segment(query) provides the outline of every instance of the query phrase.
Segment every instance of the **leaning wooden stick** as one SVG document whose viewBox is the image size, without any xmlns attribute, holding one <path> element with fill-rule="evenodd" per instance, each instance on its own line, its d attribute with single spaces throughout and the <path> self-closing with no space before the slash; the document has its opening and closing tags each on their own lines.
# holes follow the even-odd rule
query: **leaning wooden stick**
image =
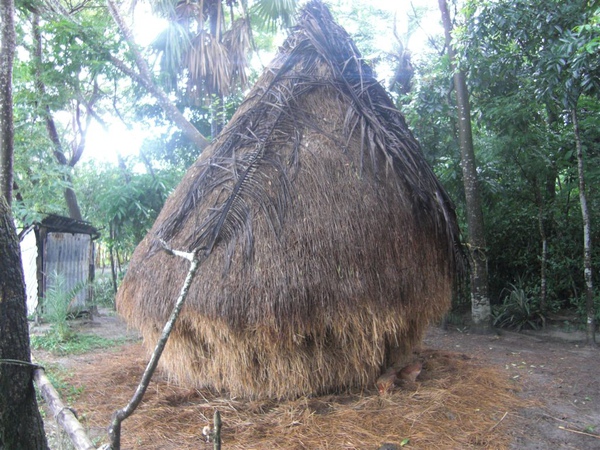
<svg viewBox="0 0 600 450">
<path fill-rule="evenodd" d="M 168 321 L 165 325 L 159 340 L 144 372 L 135 393 L 129 403 L 123 408 L 117 411 L 113 415 L 113 419 L 108 431 L 110 443 L 109 448 L 113 450 L 120 450 L 121 425 L 122 421 L 129 417 L 140 404 L 166 344 L 173 327 L 178 317 L 187 296 L 190 287 L 196 272 L 200 264 L 199 252 L 189 253 L 173 250 L 165 243 L 161 241 L 162 246 L 167 253 L 187 259 L 191 262 L 187 275 L 178 298 Z"/>
</svg>

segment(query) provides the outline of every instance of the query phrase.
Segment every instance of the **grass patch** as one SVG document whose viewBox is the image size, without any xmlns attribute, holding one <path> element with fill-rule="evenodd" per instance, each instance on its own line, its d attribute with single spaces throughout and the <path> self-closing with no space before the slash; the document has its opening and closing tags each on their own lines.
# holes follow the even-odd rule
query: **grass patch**
<svg viewBox="0 0 600 450">
<path fill-rule="evenodd" d="M 52 384 L 54 388 L 59 392 L 60 398 L 68 404 L 72 404 L 84 391 L 84 387 L 82 386 L 77 387 L 69 384 L 69 380 L 73 377 L 73 373 L 69 371 L 59 364 L 53 363 L 42 364 L 46 375 Z M 41 401 L 41 396 L 37 399 Z"/>
<path fill-rule="evenodd" d="M 45 350 L 59 355 L 74 354 L 81 354 L 89 352 L 96 349 L 111 348 L 125 343 L 126 339 L 121 337 L 113 339 L 101 337 L 94 335 L 77 333 L 73 332 L 66 334 L 57 332 L 54 328 L 44 334 L 31 336 L 31 347 L 36 350 Z"/>
</svg>

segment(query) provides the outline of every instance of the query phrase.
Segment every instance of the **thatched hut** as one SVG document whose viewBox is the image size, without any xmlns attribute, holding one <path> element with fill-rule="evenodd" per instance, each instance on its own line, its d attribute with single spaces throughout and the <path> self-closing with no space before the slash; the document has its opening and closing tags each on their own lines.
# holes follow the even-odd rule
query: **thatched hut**
<svg viewBox="0 0 600 450">
<path fill-rule="evenodd" d="M 451 201 L 427 164 L 402 116 L 361 58 L 348 34 L 334 22 L 328 8 L 314 0 L 302 9 L 297 26 L 219 137 L 192 166 L 166 203 L 153 228 L 136 250 L 116 300 L 119 313 L 142 332 L 148 346 L 152 348 L 174 304 L 188 268 L 188 262 L 160 251 L 159 239 L 168 242 L 172 248 L 190 251 L 200 249 L 205 259 L 191 287 L 189 297 L 161 360 L 164 370 L 180 382 L 223 389 L 236 396 L 282 398 L 370 386 L 386 367 L 407 361 L 429 322 L 439 319 L 449 306 L 457 266 L 460 262 L 459 233 Z"/>
</svg>

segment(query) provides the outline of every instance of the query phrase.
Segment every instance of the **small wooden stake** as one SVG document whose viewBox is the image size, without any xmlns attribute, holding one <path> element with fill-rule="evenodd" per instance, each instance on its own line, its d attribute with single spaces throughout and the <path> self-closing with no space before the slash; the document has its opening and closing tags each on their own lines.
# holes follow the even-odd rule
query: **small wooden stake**
<svg viewBox="0 0 600 450">
<path fill-rule="evenodd" d="M 214 432 L 213 436 L 214 442 L 214 450 L 221 450 L 221 427 L 222 423 L 220 413 L 218 410 L 215 410 L 214 417 Z"/>
</svg>

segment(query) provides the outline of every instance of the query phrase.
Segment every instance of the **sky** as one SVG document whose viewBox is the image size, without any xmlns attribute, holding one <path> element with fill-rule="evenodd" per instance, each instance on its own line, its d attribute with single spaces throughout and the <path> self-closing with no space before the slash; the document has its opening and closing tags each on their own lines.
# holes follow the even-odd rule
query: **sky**
<svg viewBox="0 0 600 450">
<path fill-rule="evenodd" d="M 88 134 L 88 144 L 82 160 L 93 160 L 117 163 L 117 154 L 124 156 L 137 155 L 145 136 L 152 132 L 142 124 L 134 124 L 132 129 L 127 129 L 123 123 L 115 119 L 107 133 L 98 123 L 92 122 Z M 408 42 L 408 48 L 415 54 L 419 53 L 426 43 L 429 34 L 439 32 L 440 28 L 436 0 L 351 0 L 370 4 L 377 8 L 396 14 L 396 24 L 398 33 L 401 37 L 406 33 L 408 22 L 408 15 L 412 10 L 412 5 L 426 7 L 431 11 L 426 17 L 422 26 L 413 33 Z M 136 42 L 143 47 L 148 46 L 166 25 L 166 21 L 150 14 L 148 3 L 139 1 L 134 19 L 133 26 Z M 376 47 L 382 52 L 392 51 L 396 40 L 393 36 L 391 24 L 373 24 L 381 32 L 376 41 Z M 386 68 L 379 68 L 379 76 L 381 80 L 389 79 L 390 74 L 386 72 Z M 261 59 L 264 63 L 268 63 L 269 57 Z"/>
</svg>

